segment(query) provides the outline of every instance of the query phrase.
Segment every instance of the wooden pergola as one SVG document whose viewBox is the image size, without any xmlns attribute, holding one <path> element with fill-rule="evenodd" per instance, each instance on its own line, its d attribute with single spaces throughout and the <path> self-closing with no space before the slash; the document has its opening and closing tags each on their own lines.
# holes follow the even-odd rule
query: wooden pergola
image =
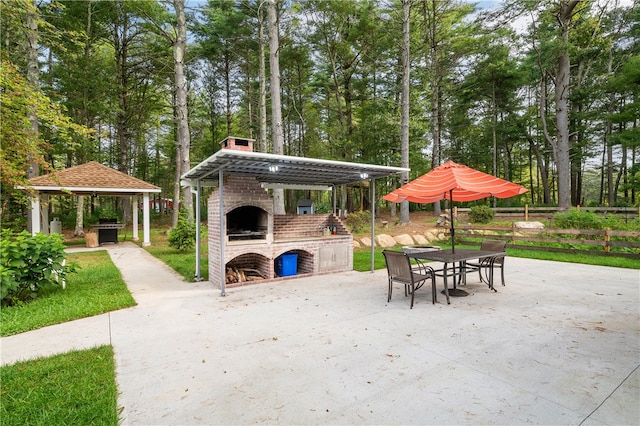
<svg viewBox="0 0 640 426">
<path fill-rule="evenodd" d="M 133 240 L 138 241 L 138 197 L 142 196 L 143 204 L 143 246 L 150 246 L 150 193 L 161 193 L 161 188 L 103 165 L 94 161 L 29 179 L 29 186 L 20 188 L 32 191 L 31 204 L 31 211 L 38 214 L 31 214 L 31 227 L 33 235 L 39 232 L 48 233 L 49 218 L 46 203 L 50 195 L 98 195 L 128 197 L 132 197 Z"/>
</svg>

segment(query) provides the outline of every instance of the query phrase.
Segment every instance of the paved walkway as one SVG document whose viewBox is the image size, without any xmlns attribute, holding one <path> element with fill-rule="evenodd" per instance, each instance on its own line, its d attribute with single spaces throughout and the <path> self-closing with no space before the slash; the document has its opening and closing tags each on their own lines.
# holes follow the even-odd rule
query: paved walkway
<svg viewBox="0 0 640 426">
<path fill-rule="evenodd" d="M 532 424 L 640 425 L 640 271 L 513 258 L 507 258 L 506 285 L 494 293 L 470 277 L 467 297 L 454 299 L 446 306 L 443 294 L 433 306 L 428 288 L 418 291 L 413 311 L 398 287 L 390 304 L 386 302 L 386 272 L 350 273 L 303 278 L 230 290 L 225 298 L 209 283 L 185 283 L 169 268 L 132 243 L 105 246 L 139 304 L 134 307 L 0 339 L 3 363 L 111 343 L 114 347 L 123 424 L 173 424 Z"/>
</svg>

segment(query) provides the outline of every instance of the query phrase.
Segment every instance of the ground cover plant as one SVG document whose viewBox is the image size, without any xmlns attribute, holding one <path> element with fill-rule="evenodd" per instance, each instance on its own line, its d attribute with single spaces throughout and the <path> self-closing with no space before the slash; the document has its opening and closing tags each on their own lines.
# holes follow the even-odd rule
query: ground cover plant
<svg viewBox="0 0 640 426">
<path fill-rule="evenodd" d="M 67 254 L 67 261 L 75 263 L 78 267 L 76 273 L 68 275 L 65 290 L 59 287 L 51 288 L 44 292 L 36 299 L 31 302 L 3 308 L 0 312 L 0 336 L 7 336 L 47 326 L 107 312 L 135 305 L 135 301 L 122 278 L 120 272 L 111 260 L 106 250 L 99 250 L 90 252 Z"/>
<path fill-rule="evenodd" d="M 0 391 L 0 418 L 3 426 L 46 425 L 118 425 L 117 388 L 115 380 L 115 364 L 112 346 L 102 346 L 87 350 L 74 351 L 60 355 L 28 361 L 20 362 L 0 368 L 2 383 Z"/>
<path fill-rule="evenodd" d="M 3 307 L 20 305 L 33 300 L 43 293 L 57 287 L 61 286 L 69 273 L 75 270 L 73 265 L 66 264 L 62 236 L 58 234 L 49 235 L 41 234 L 32 235 L 26 231 L 15 233 L 9 229 L 3 229 L 1 234 L 0 247 L 0 302 Z"/>
</svg>

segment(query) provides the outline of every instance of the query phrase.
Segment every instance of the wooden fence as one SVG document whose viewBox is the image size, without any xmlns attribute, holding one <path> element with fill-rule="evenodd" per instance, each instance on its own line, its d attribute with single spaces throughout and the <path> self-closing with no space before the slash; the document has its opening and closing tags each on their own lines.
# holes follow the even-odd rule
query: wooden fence
<svg viewBox="0 0 640 426">
<path fill-rule="evenodd" d="M 466 225 L 455 226 L 456 243 L 471 243 L 478 242 L 472 240 L 492 239 L 509 241 L 509 247 L 530 250 L 537 250 L 555 252 L 565 252 L 604 255 L 640 259 L 640 231 L 587 230 L 571 229 L 528 229 L 518 228 L 514 223 L 511 228 L 482 227 Z M 575 245 L 586 246 L 585 248 L 576 248 Z"/>
<path fill-rule="evenodd" d="M 518 207 L 498 207 L 492 209 L 498 217 L 520 218 L 526 221 L 532 218 L 551 218 L 556 213 L 566 211 L 566 209 L 555 207 L 530 207 L 526 205 Z M 640 207 L 591 207 L 577 206 L 576 209 L 605 214 L 614 214 L 617 216 L 622 216 L 629 219 L 633 219 L 640 216 Z M 467 213 L 472 209 L 468 208 L 454 208 L 454 211 Z"/>
</svg>

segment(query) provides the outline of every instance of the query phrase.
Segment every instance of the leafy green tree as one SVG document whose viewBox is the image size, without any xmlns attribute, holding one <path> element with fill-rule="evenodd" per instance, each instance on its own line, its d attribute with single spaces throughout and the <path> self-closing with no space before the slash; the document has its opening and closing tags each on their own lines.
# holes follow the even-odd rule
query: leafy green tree
<svg viewBox="0 0 640 426">
<path fill-rule="evenodd" d="M 44 138 L 45 131 L 34 135 L 31 131 L 30 122 L 26 119 L 29 111 L 36 111 L 41 127 L 47 129 L 46 134 L 55 136 L 59 140 L 71 144 L 78 140 L 85 140 L 91 138 L 91 129 L 76 124 L 65 114 L 62 106 L 53 102 L 40 91 L 33 88 L 31 84 L 22 76 L 8 58 L 3 53 L 0 71 L 0 86 L 4 92 L 0 106 L 0 160 L 2 191 L 3 216 L 8 209 L 8 205 L 14 195 L 13 186 L 28 186 L 27 168 L 35 159 L 43 169 L 48 170 L 50 166 L 44 160 L 50 149 L 50 142 Z M 24 198 L 19 197 L 12 200 L 25 202 Z"/>
</svg>

